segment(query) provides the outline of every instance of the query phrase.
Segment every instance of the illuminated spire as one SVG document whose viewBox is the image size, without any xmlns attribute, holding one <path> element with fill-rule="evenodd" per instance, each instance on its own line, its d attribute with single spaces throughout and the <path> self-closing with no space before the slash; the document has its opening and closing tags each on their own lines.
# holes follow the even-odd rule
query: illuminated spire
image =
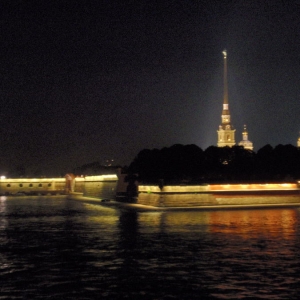
<svg viewBox="0 0 300 300">
<path fill-rule="evenodd" d="M 227 51 L 225 50 L 223 50 L 222 55 L 223 53 L 224 61 L 224 76 L 223 81 L 224 79 L 223 90 L 223 94 L 224 92 L 223 99 L 223 108 L 222 115 L 224 118 L 222 116 L 222 124 L 227 120 L 225 123 L 230 123 L 230 115 L 229 108 L 228 93 L 228 89 L 227 70 Z"/>
<path fill-rule="evenodd" d="M 223 53 L 224 59 L 224 95 L 223 102 L 224 104 L 228 104 L 228 90 L 227 73 L 227 51 L 225 50 L 221 53 Z"/>
<path fill-rule="evenodd" d="M 227 52 L 225 49 L 222 53 L 224 58 L 224 91 L 223 104 L 223 108 L 221 118 L 221 125 L 219 126 L 218 135 L 218 147 L 222 147 L 227 146 L 231 147 L 235 145 L 235 130 L 231 124 L 229 108 L 228 93 L 227 71 Z"/>
</svg>

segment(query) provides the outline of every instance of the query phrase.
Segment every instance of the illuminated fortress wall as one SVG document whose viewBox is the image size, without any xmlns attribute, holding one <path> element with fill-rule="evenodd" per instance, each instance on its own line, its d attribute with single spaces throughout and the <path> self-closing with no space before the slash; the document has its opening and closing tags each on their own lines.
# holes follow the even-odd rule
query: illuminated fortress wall
<svg viewBox="0 0 300 300">
<path fill-rule="evenodd" d="M 137 201 L 138 204 L 147 205 L 158 207 L 182 207 L 205 206 L 232 205 L 272 205 L 293 204 L 300 203 L 300 193 L 299 182 L 295 183 L 247 184 L 219 184 L 195 186 L 165 186 L 161 189 L 157 186 L 139 186 L 139 193 Z"/>
<path fill-rule="evenodd" d="M 65 187 L 65 178 L 48 178 L 34 179 L 36 178 L 30 179 L 24 178 L 20 179 L 0 179 L 0 193 L 3 194 L 29 193 L 37 194 L 52 193 L 56 193 L 63 192 Z"/>
<path fill-rule="evenodd" d="M 0 194 L 14 194 L 18 193 L 33 194 L 59 194 L 64 193 L 66 184 L 66 178 L 22 178 L 12 179 L 0 178 Z M 82 191 L 84 187 L 85 183 L 94 182 L 117 181 L 117 175 L 98 175 L 96 176 L 91 176 L 81 177 L 75 178 L 75 191 Z"/>
</svg>

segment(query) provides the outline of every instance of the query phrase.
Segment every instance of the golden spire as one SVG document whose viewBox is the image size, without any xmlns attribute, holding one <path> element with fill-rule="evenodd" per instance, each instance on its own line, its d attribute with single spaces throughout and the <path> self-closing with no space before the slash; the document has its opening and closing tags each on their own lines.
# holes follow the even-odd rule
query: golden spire
<svg viewBox="0 0 300 300">
<path fill-rule="evenodd" d="M 228 90 L 227 73 L 227 52 L 226 50 L 222 50 L 224 51 L 222 52 L 224 57 L 224 99 L 223 103 L 226 104 L 228 104 Z"/>
<path fill-rule="evenodd" d="M 217 130 L 218 134 L 218 147 L 222 147 L 227 146 L 231 147 L 235 145 L 235 130 L 231 124 L 229 108 L 228 97 L 228 92 L 227 71 L 227 51 L 225 50 L 224 49 L 222 53 L 224 57 L 224 91 L 223 108 L 221 118 L 221 125 L 219 126 L 219 130 Z"/>
<path fill-rule="evenodd" d="M 227 72 L 227 51 L 225 50 L 224 49 L 222 53 L 224 57 L 224 96 L 223 101 L 222 120 L 222 124 L 230 124 L 230 116 L 228 98 L 228 91 Z"/>
</svg>

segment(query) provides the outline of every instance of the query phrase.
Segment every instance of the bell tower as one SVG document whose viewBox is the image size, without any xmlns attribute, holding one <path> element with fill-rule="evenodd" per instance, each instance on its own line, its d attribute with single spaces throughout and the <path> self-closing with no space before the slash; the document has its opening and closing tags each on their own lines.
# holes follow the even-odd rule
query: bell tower
<svg viewBox="0 0 300 300">
<path fill-rule="evenodd" d="M 235 145 L 235 130 L 231 124 L 229 107 L 228 98 L 228 92 L 227 71 L 227 51 L 225 50 L 221 53 L 223 53 L 224 59 L 224 91 L 223 104 L 223 108 L 221 118 L 221 125 L 219 126 L 219 130 L 217 130 L 218 135 L 218 139 L 217 146 L 220 147 L 228 146 L 231 147 Z"/>
<path fill-rule="evenodd" d="M 246 125 L 244 125 L 244 129 L 242 133 L 243 139 L 239 144 L 239 146 L 243 146 L 245 148 L 243 149 L 253 150 L 253 144 L 252 142 L 248 140 L 248 132 L 246 128 Z"/>
</svg>

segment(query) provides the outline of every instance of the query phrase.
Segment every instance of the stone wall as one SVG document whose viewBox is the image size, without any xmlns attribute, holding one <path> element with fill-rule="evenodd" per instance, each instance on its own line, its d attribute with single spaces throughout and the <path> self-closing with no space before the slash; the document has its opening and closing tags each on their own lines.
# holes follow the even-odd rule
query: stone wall
<svg viewBox="0 0 300 300">
<path fill-rule="evenodd" d="M 137 200 L 137 204 L 147 205 L 157 207 L 182 207 L 232 205 L 271 205 L 300 203 L 300 198 L 299 183 L 279 184 L 255 184 L 215 185 L 173 186 L 164 186 L 162 189 L 157 186 L 143 185 L 139 186 L 139 192 Z"/>
<path fill-rule="evenodd" d="M 12 195 L 20 193 L 25 194 L 61 194 L 65 192 L 66 182 L 66 178 L 19 178 L 15 179 L 1 178 L 0 181 L 0 195 Z M 115 182 L 117 179 L 116 175 L 98 175 L 100 176 L 95 176 L 79 177 L 75 178 L 75 192 L 83 192 L 86 183 L 101 182 L 108 181 Z"/>
<path fill-rule="evenodd" d="M 269 205 L 300 204 L 300 195 L 239 195 L 223 196 L 212 194 L 206 193 L 208 194 L 169 194 L 147 193 L 140 193 L 137 199 L 137 203 L 139 204 L 157 207 L 183 207 L 210 206 L 214 206 L 237 205 L 235 206 L 244 205 Z"/>
<path fill-rule="evenodd" d="M 158 207 L 185 207 L 200 206 L 204 206 L 217 205 L 216 201 L 212 194 L 204 193 L 182 193 L 178 194 L 162 193 L 161 194 L 157 193 L 139 193 L 137 201 L 138 204 L 153 206 Z"/>
<path fill-rule="evenodd" d="M 65 178 L 53 178 L 29 179 L 26 178 L 22 179 L 0 179 L 0 194 L 15 194 L 19 193 L 34 194 L 57 193 L 62 193 L 65 188 Z"/>
</svg>

